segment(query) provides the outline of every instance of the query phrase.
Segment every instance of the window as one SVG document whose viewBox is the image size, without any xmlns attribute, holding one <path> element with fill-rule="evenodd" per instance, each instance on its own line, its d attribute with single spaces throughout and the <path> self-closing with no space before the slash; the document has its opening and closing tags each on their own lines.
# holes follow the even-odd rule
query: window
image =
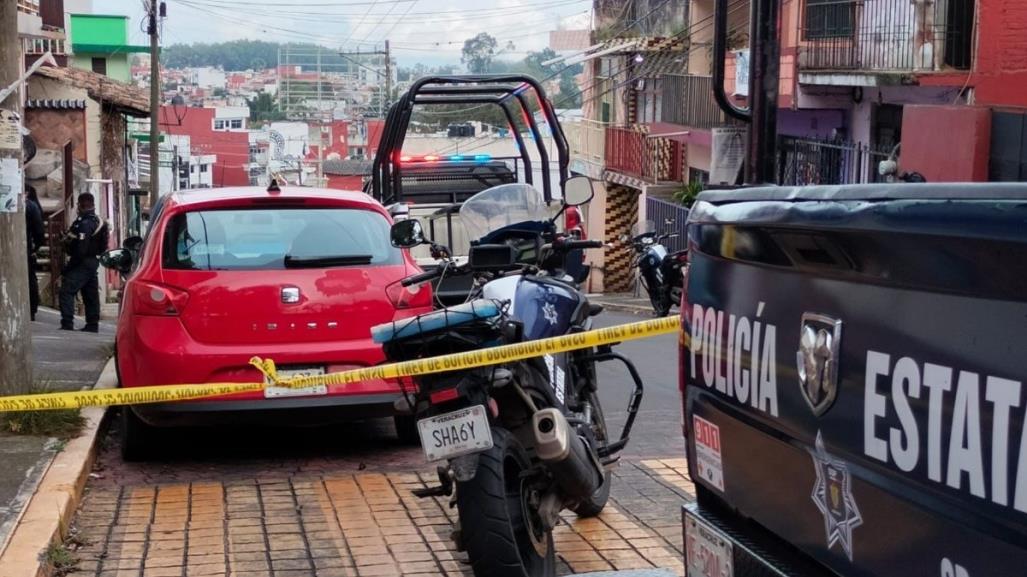
<svg viewBox="0 0 1027 577">
<path fill-rule="evenodd" d="M 230 124 L 231 128 L 235 129 L 239 129 L 243 128 L 243 123 L 242 119 L 232 119 Z"/>
<path fill-rule="evenodd" d="M 189 169 L 189 170 L 191 174 L 195 174 L 196 172 L 196 167 L 195 165 L 191 165 Z"/>
<path fill-rule="evenodd" d="M 209 165 L 205 164 L 201 164 L 200 167 L 200 171 L 201 173 L 205 173 L 208 172 Z"/>
<path fill-rule="evenodd" d="M 847 37 L 853 35 L 854 8 L 858 0 L 806 0 L 805 29 L 805 37 L 809 39 Z"/>
<path fill-rule="evenodd" d="M 638 123 L 651 123 L 661 121 L 662 96 L 661 87 L 661 82 L 657 79 L 650 78 L 639 81 L 636 85 L 636 103 L 637 107 L 636 116 Z"/>
<path fill-rule="evenodd" d="M 401 252 L 390 244 L 389 224 L 381 214 L 367 210 L 327 208 L 262 208 L 254 209 L 197 211 L 176 215 L 167 226 L 164 240 L 163 261 L 164 268 L 186 270 L 280 270 L 285 268 L 285 257 L 304 259 L 354 257 L 353 265 L 367 266 L 360 258 L 365 256 L 371 265 L 393 265 L 402 263 Z"/>
<path fill-rule="evenodd" d="M 91 68 L 93 72 L 100 74 L 107 75 L 107 62 L 106 58 L 100 57 L 93 57 L 91 60 Z"/>
<path fill-rule="evenodd" d="M 214 130 L 224 130 L 226 127 L 226 121 L 224 120 L 215 120 L 214 123 Z"/>
</svg>

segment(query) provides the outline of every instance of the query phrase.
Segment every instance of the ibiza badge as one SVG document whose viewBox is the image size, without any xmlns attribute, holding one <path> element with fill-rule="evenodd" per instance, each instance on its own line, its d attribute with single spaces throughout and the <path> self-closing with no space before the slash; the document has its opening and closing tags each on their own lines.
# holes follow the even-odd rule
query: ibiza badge
<svg viewBox="0 0 1027 577">
<path fill-rule="evenodd" d="M 842 322 L 826 316 L 812 313 L 805 313 L 802 317 L 799 347 L 797 354 L 797 369 L 802 395 L 816 416 L 821 416 L 832 406 L 838 391 L 838 362 Z"/>
<path fill-rule="evenodd" d="M 824 518 L 828 550 L 836 544 L 840 545 L 851 562 L 853 558 L 853 530 L 862 524 L 863 520 L 852 493 L 851 476 L 845 463 L 827 453 L 819 430 L 815 442 L 815 450 L 808 450 L 813 459 L 816 472 L 816 482 L 811 496 L 814 503 L 821 512 Z"/>
</svg>

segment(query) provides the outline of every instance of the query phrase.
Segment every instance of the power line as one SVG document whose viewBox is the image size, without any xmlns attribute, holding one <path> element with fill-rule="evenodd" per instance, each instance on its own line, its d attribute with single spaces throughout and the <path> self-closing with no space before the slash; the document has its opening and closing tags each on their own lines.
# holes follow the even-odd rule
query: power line
<svg viewBox="0 0 1027 577">
<path fill-rule="evenodd" d="M 600 98 L 621 87 L 644 78 L 651 77 L 654 73 L 649 69 L 635 76 L 615 84 L 602 92 L 591 96 L 584 102 Z M 701 28 L 694 28 L 686 29 L 666 39 L 668 40 L 703 30 L 713 26 L 712 15 L 697 22 L 706 24 Z M 581 89 L 575 93 L 564 98 L 554 104 L 554 108 L 593 89 L 594 85 Z M 483 142 L 477 146 L 463 149 L 462 152 L 470 152 L 482 148 L 491 143 L 486 141 L 485 136 L 480 136 L 471 141 L 477 140 Z M 747 0 L 737 0 L 735 4 L 729 6 L 729 14 L 745 4 Z M 437 152 L 442 156 L 461 146 L 457 144 Z M 688 55 L 688 49 L 683 54 Z M 556 117 L 560 118 L 561 114 Z"/>
</svg>

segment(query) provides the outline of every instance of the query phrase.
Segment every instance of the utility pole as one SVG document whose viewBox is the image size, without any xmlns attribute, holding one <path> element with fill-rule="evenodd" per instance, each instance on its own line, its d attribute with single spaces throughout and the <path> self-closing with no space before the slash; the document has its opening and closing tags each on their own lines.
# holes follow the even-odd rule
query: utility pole
<svg viewBox="0 0 1027 577">
<path fill-rule="evenodd" d="M 381 113 L 381 117 L 384 118 L 391 104 L 392 84 L 392 73 L 390 47 L 390 43 L 387 38 L 384 42 L 385 74 L 385 96 L 382 100 Z"/>
<path fill-rule="evenodd" d="M 15 88 L 0 104 L 0 188 L 11 187 L 10 191 L 0 190 L 0 201 L 13 195 L 13 206 L 6 203 L 0 204 L 0 293 L 5 295 L 0 303 L 0 395 L 22 394 L 29 391 L 32 383 L 31 346 L 28 288 L 28 263 L 23 183 L 21 136 L 21 90 Z M 23 64 L 18 33 L 17 2 L 3 1 L 0 5 L 0 91 L 19 82 Z"/>
<path fill-rule="evenodd" d="M 375 55 L 380 56 L 384 56 L 385 60 L 384 84 L 385 88 L 385 96 L 379 98 L 379 117 L 384 118 L 388 111 L 387 101 L 391 99 L 392 79 L 391 68 L 391 53 L 389 40 L 385 40 L 383 50 L 376 50 L 368 52 L 363 52 L 359 50 L 346 52 L 342 51 L 338 53 L 343 58 L 359 67 L 367 69 L 376 73 L 380 78 L 384 74 L 378 70 L 372 70 L 360 61 L 360 57 L 366 55 L 370 56 Z M 380 89 L 383 84 L 379 84 Z M 356 59 L 352 58 L 355 55 Z"/>
<path fill-rule="evenodd" d="M 160 168 L 159 151 L 160 130 L 159 125 L 161 87 L 159 57 L 159 30 L 158 26 L 159 12 L 158 0 L 149 0 L 148 9 L 148 23 L 147 32 L 150 38 L 150 156 L 149 160 L 150 170 L 150 207 L 155 207 L 160 195 L 160 183 L 159 172 Z"/>
<path fill-rule="evenodd" d="M 715 101 L 726 114 L 749 124 L 747 149 L 745 157 L 745 184 L 764 184 L 776 182 L 777 109 L 780 69 L 779 0 L 752 0 L 750 12 L 750 58 L 749 91 L 750 106 L 741 109 L 727 99 L 724 89 L 725 61 L 727 50 L 728 0 L 715 0 L 714 17 L 713 66 L 712 81 Z"/>
</svg>

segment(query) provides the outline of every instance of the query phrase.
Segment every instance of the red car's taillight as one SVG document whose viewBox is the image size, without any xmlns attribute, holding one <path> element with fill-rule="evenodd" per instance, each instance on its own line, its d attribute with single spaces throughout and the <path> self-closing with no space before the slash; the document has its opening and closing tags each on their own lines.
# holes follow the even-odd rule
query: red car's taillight
<svg viewBox="0 0 1027 577">
<path fill-rule="evenodd" d="M 149 282 L 133 282 L 130 297 L 133 314 L 156 316 L 176 316 L 181 313 L 188 300 L 188 293 L 181 289 Z"/>
<path fill-rule="evenodd" d="M 687 439 L 688 433 L 687 396 L 688 378 L 688 358 L 685 349 L 690 346 L 691 310 L 689 306 L 688 289 L 690 267 L 686 261 L 682 269 L 682 295 L 680 304 L 681 320 L 681 329 L 679 333 L 679 360 L 678 364 L 679 374 L 679 388 L 681 393 L 682 419 L 682 433 Z"/>
<path fill-rule="evenodd" d="M 386 287 L 386 295 L 396 309 L 401 309 L 421 307 L 428 307 L 432 306 L 431 287 L 426 283 L 417 284 L 407 287 L 403 287 L 400 281 L 391 284 Z"/>
</svg>

